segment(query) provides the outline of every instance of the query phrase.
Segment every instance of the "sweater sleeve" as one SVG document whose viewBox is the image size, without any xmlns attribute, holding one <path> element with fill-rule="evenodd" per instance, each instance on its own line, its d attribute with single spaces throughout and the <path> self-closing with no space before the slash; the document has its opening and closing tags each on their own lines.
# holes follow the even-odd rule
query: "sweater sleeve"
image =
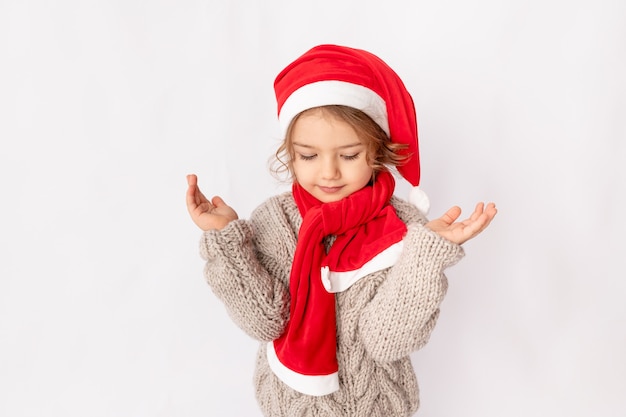
<svg viewBox="0 0 626 417">
<path fill-rule="evenodd" d="M 200 244 L 201 256 L 206 260 L 205 277 L 212 290 L 223 303 L 234 322 L 252 338 L 262 341 L 271 341 L 282 334 L 288 318 L 288 289 L 283 281 L 271 275 L 267 267 L 260 261 L 265 257 L 256 249 L 254 221 L 236 220 L 223 229 L 204 232 Z"/>
<path fill-rule="evenodd" d="M 426 228 L 423 224 L 413 223 L 408 228 L 404 241 L 404 249 L 399 261 L 387 271 L 388 275 L 380 285 L 376 294 L 363 311 L 359 324 L 362 339 L 369 354 L 374 360 L 385 362 L 397 360 L 408 355 L 426 344 L 434 327 L 439 314 L 439 308 L 447 289 L 447 279 L 442 271 L 457 262 L 464 254 L 462 247 L 447 240 Z"/>
</svg>

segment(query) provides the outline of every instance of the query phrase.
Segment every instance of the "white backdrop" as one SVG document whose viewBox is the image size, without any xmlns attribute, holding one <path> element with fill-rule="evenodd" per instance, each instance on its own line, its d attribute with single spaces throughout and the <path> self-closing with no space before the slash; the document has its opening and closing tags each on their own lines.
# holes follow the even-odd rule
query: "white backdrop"
<svg viewBox="0 0 626 417">
<path fill-rule="evenodd" d="M 626 283 L 623 264 L 626 112 L 626 3 L 620 0 L 334 1 L 307 2 L 178 0 L 146 1 L 42 1 L 0 0 L 0 412 L 1 416 L 147 416 L 259 416 L 251 382 L 256 344 L 235 327 L 204 281 L 198 249 L 199 232 L 187 216 L 184 201 L 185 173 L 196 172 L 206 193 L 222 195 L 244 218 L 266 198 L 284 189 L 267 171 L 267 160 L 278 143 L 272 83 L 280 68 L 317 43 L 337 43 L 367 49 L 384 58 L 404 79 L 416 102 L 421 143 L 422 185 L 432 199 L 431 217 L 457 203 L 469 212 L 477 200 L 496 200 L 500 212 L 489 230 L 466 246 L 467 257 L 448 271 L 451 286 L 430 344 L 412 356 L 421 386 L 422 405 L 417 416 L 626 416 Z"/>
</svg>

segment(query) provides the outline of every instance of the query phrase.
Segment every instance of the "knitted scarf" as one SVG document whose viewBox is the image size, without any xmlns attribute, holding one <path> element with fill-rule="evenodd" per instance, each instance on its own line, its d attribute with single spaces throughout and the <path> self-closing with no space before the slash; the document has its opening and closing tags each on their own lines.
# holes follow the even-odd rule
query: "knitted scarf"
<svg viewBox="0 0 626 417">
<path fill-rule="evenodd" d="M 322 203 L 295 182 L 293 186 L 293 196 L 303 219 L 300 229 L 290 277 L 290 318 L 284 334 L 268 346 L 268 356 L 270 365 L 277 376 L 294 389 L 309 395 L 325 395 L 338 389 L 338 365 L 336 357 L 336 327 L 335 298 L 327 278 L 329 271 L 346 272 L 358 270 L 382 252 L 402 240 L 406 232 L 406 225 L 398 218 L 394 208 L 389 203 L 396 183 L 389 172 L 379 172 L 374 183 L 337 202 Z M 324 237 L 335 234 L 336 238 L 327 254 L 324 245 Z"/>
</svg>

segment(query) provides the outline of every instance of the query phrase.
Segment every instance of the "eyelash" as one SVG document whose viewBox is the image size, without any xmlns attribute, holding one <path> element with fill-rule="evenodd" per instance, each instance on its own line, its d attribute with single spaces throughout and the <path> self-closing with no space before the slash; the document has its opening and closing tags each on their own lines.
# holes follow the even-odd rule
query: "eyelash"
<svg viewBox="0 0 626 417">
<path fill-rule="evenodd" d="M 355 160 L 360 156 L 360 152 L 352 155 L 343 155 L 341 156 L 344 160 L 349 161 Z M 317 155 L 308 155 L 298 154 L 300 159 L 304 161 L 310 161 L 314 159 Z"/>
</svg>

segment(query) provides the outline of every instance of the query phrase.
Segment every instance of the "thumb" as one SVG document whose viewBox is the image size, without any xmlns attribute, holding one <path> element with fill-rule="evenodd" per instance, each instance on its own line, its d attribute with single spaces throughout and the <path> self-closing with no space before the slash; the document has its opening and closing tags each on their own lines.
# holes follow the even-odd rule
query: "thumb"
<svg viewBox="0 0 626 417">
<path fill-rule="evenodd" d="M 441 218 L 441 220 L 445 222 L 446 224 L 451 225 L 456 220 L 457 220 L 461 213 L 461 209 L 457 206 L 454 206 L 448 210 Z"/>
<path fill-rule="evenodd" d="M 226 206 L 226 204 L 222 198 L 218 196 L 216 196 L 212 198 L 212 204 L 217 207 Z"/>
</svg>

